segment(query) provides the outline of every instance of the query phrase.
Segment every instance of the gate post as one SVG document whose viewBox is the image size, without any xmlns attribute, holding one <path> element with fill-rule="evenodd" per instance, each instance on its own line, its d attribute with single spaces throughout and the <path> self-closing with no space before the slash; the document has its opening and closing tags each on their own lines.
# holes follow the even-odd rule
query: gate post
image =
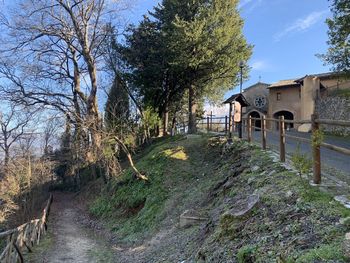
<svg viewBox="0 0 350 263">
<path fill-rule="evenodd" d="M 229 108 L 229 122 L 228 126 L 229 124 L 228 131 L 229 135 L 228 138 L 228 142 L 232 142 L 233 125 L 233 119 L 232 112 L 233 110 L 232 103 L 230 103 Z"/>
<path fill-rule="evenodd" d="M 262 143 L 262 149 L 265 150 L 266 150 L 266 120 L 264 115 L 262 115 L 261 118 L 261 127 Z"/>
<path fill-rule="evenodd" d="M 314 183 L 316 184 L 320 184 L 321 182 L 321 155 L 319 142 L 315 141 L 315 135 L 316 137 L 319 131 L 319 123 L 315 122 L 318 117 L 318 115 L 317 114 L 313 114 L 311 117 L 312 125 L 312 141 L 313 161 L 313 167 Z"/>
<path fill-rule="evenodd" d="M 207 120 L 207 132 L 211 131 L 210 130 L 210 119 L 208 115 Z"/>
<path fill-rule="evenodd" d="M 248 142 L 251 142 L 252 140 L 252 118 L 253 117 L 249 116 L 247 122 L 247 128 L 248 136 L 247 134 L 248 140 Z"/>
<path fill-rule="evenodd" d="M 285 154 L 286 156 L 285 149 L 285 144 L 286 140 L 285 135 L 285 127 L 284 116 L 280 116 L 279 121 L 279 125 L 280 143 L 280 160 L 281 162 L 285 162 Z"/>
</svg>

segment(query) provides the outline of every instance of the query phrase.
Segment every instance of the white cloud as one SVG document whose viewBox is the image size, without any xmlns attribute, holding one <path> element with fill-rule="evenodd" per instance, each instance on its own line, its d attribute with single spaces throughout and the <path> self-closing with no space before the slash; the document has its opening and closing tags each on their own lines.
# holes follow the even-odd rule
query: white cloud
<svg viewBox="0 0 350 263">
<path fill-rule="evenodd" d="M 268 68 L 269 68 L 269 66 L 267 62 L 263 60 L 256 60 L 254 61 L 253 61 L 251 66 L 252 68 L 252 70 L 256 70 L 259 71 L 264 70 Z"/>
<path fill-rule="evenodd" d="M 238 6 L 239 9 L 245 8 L 246 6 L 248 7 L 244 10 L 248 13 L 252 12 L 255 9 L 259 6 L 260 6 L 263 1 L 264 0 L 241 0 Z"/>
<path fill-rule="evenodd" d="M 241 0 L 238 6 L 239 10 L 240 9 L 247 5 L 248 4 L 254 0 Z"/>
<path fill-rule="evenodd" d="M 329 11 L 328 10 L 324 10 L 322 11 L 318 11 L 310 13 L 309 15 L 303 18 L 298 19 L 293 23 L 282 31 L 278 33 L 274 36 L 275 41 L 279 41 L 284 37 L 289 34 L 297 32 L 301 32 L 306 31 L 316 24 L 322 20 Z"/>
<path fill-rule="evenodd" d="M 273 72 L 275 71 L 275 67 L 267 60 L 263 59 L 253 59 L 250 64 L 252 71 L 267 72 Z"/>
</svg>

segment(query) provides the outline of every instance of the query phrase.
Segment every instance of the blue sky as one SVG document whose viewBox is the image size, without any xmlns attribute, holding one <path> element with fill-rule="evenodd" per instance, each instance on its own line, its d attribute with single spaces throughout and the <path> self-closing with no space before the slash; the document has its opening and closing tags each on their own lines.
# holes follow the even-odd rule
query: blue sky
<svg viewBox="0 0 350 263">
<path fill-rule="evenodd" d="M 242 85 L 246 87 L 259 81 L 260 76 L 262 82 L 272 83 L 282 79 L 296 78 L 309 74 L 325 72 L 329 71 L 329 66 L 323 66 L 323 62 L 318 59 L 314 54 L 323 53 L 327 50 L 327 26 L 325 23 L 326 18 L 331 16 L 329 5 L 329 1 L 325 0 L 241 0 L 240 4 L 241 14 L 245 21 L 244 33 L 249 43 L 254 45 L 253 55 L 249 63 L 252 69 L 250 73 L 250 79 Z M 145 1 L 139 0 L 133 5 L 133 10 L 128 12 L 128 19 L 134 23 L 137 23 L 147 11 L 157 4 L 158 0 L 149 0 Z M 237 92 L 237 88 L 233 88 L 227 95 Z"/>
</svg>

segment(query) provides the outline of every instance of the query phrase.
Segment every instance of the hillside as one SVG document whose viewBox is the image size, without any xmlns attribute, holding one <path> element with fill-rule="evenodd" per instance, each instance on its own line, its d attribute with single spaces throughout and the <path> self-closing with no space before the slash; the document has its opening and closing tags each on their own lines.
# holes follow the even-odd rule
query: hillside
<svg viewBox="0 0 350 263">
<path fill-rule="evenodd" d="M 314 188 L 294 173 L 285 169 L 281 164 L 273 162 L 268 154 L 244 142 L 235 141 L 231 146 L 224 146 L 225 140 L 203 136 L 169 138 L 155 143 L 138 157 L 137 165 L 150 179 L 149 183 L 134 180 L 130 171 L 125 171 L 122 177 L 106 187 L 107 194 L 100 194 L 90 205 L 90 212 L 97 218 L 103 219 L 104 225 L 113 232 L 118 262 L 347 262 L 342 246 L 346 232 L 350 230 L 349 220 L 341 225 L 342 218 L 350 217 L 350 210 L 346 209 L 333 200 L 331 196 Z M 184 227 L 179 225 L 179 217 L 186 209 L 188 215 L 202 219 Z"/>
</svg>

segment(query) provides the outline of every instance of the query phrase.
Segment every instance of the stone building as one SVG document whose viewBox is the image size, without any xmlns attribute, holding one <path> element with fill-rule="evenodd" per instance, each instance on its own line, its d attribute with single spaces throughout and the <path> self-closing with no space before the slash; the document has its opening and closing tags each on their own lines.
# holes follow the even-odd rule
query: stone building
<svg viewBox="0 0 350 263">
<path fill-rule="evenodd" d="M 308 75 L 297 79 L 283 80 L 273 84 L 268 87 L 269 92 L 268 99 L 269 102 L 268 107 L 268 118 L 278 118 L 281 116 L 288 120 L 311 120 L 311 115 L 315 113 L 316 107 L 320 100 L 324 99 L 336 91 L 349 90 L 350 88 L 350 81 L 341 77 L 334 73 L 326 73 L 322 74 Z M 288 124 L 286 128 L 294 128 L 302 132 L 309 132 L 311 128 L 311 124 L 306 124 L 298 125 Z M 274 126 L 270 124 L 270 128 L 277 128 L 276 123 Z"/>
<path fill-rule="evenodd" d="M 268 88 L 270 84 L 262 83 L 263 82 L 259 82 L 245 89 L 244 90 L 243 94 L 249 104 L 249 106 L 245 108 L 243 108 L 243 118 L 246 118 L 250 116 L 254 118 L 261 118 L 261 116 L 267 116 L 268 110 L 269 101 L 268 96 L 269 98 L 269 92 Z M 256 127 L 261 127 L 261 122 L 259 121 L 254 121 Z"/>
<path fill-rule="evenodd" d="M 321 119 L 345 120 L 350 120 L 350 79 L 347 79 L 340 75 L 335 73 L 325 73 L 319 74 L 307 75 L 301 78 L 292 79 L 279 81 L 270 85 L 265 83 L 259 82 L 247 88 L 243 91 L 243 95 L 250 106 L 242 108 L 243 119 L 250 116 L 254 118 L 259 118 L 264 117 L 276 119 L 283 115 L 286 120 L 310 121 L 312 114 L 317 113 Z M 286 129 L 294 129 L 301 132 L 309 132 L 311 129 L 311 124 L 298 124 L 286 123 Z M 326 131 L 335 132 L 341 134 L 350 134 L 350 128 L 338 127 L 334 131 L 334 127 L 329 127 L 325 126 Z M 278 123 L 268 121 L 266 126 L 270 129 L 278 129 Z M 239 105 L 235 105 L 234 109 L 235 117 L 240 112 Z M 254 121 L 254 126 L 261 127 L 261 121 Z"/>
</svg>

